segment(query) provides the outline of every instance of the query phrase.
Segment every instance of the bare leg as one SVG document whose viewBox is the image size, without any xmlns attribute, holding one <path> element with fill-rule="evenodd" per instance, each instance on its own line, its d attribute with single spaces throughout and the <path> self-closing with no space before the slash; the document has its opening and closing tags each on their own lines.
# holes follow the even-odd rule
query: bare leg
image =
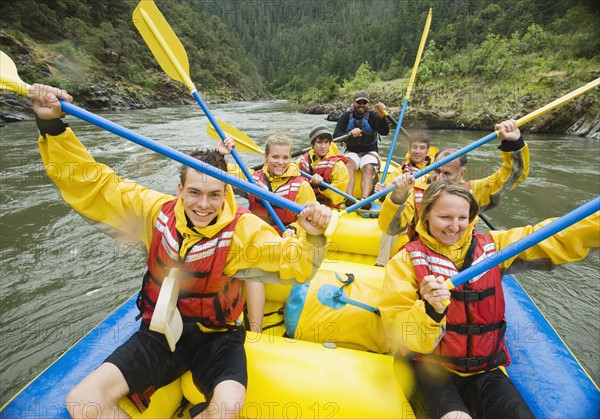
<svg viewBox="0 0 600 419">
<path fill-rule="evenodd" d="M 108 363 L 103 363 L 86 377 L 69 392 L 66 399 L 66 405 L 69 412 L 73 418 L 127 418 L 131 417 L 118 406 L 118 401 L 130 392 L 126 381 L 120 370 L 115 365 Z"/>
<path fill-rule="evenodd" d="M 237 417 L 237 415 L 242 409 L 245 399 L 246 389 L 241 383 L 231 380 L 227 380 L 220 383 L 216 386 L 212 397 L 205 410 L 194 417 L 194 419 L 224 418 Z"/>
<path fill-rule="evenodd" d="M 347 194 L 352 195 L 354 190 L 355 177 L 354 173 L 357 167 L 354 161 L 349 159 L 346 165 L 349 175 L 349 179 L 346 191 Z"/>
<path fill-rule="evenodd" d="M 441 419 L 472 419 L 471 415 L 465 412 L 461 411 L 453 411 L 445 414 Z"/>
<path fill-rule="evenodd" d="M 265 288 L 263 283 L 252 281 L 246 281 L 247 309 L 248 307 L 248 318 L 250 326 L 250 330 L 258 333 L 262 332 L 265 303 Z"/>
<path fill-rule="evenodd" d="M 372 164 L 365 164 L 362 168 L 362 173 L 361 190 L 362 198 L 368 197 L 373 189 L 375 168 Z"/>
</svg>

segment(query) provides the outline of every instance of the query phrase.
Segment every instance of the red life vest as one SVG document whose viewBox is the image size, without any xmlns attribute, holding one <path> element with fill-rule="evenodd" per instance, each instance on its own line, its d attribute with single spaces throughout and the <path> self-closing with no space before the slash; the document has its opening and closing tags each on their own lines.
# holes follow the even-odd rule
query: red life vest
<svg viewBox="0 0 600 419">
<path fill-rule="evenodd" d="M 244 208 L 239 208 L 233 221 L 212 238 L 204 238 L 190 248 L 182 261 L 179 251 L 182 240 L 176 228 L 176 218 L 174 212 L 177 199 L 164 204 L 157 218 L 148 255 L 148 270 L 144 277 L 142 288 L 138 296 L 137 304 L 144 322 L 149 323 L 154 310 L 162 282 L 172 267 L 179 267 L 181 271 L 178 307 L 184 322 L 198 322 L 208 327 L 224 327 L 238 319 L 243 310 L 243 301 L 241 293 L 242 284 L 241 280 L 224 275 L 225 262 L 229 251 L 234 230 L 241 215 L 250 212 Z"/>
<path fill-rule="evenodd" d="M 417 225 L 420 215 L 420 207 L 423 196 L 427 188 L 413 187 L 414 202 L 415 210 L 412 221 L 407 227 L 407 236 L 409 240 L 412 240 L 415 235 L 416 223 Z M 469 182 L 465 182 L 464 185 L 468 190 L 472 192 L 472 186 Z"/>
<path fill-rule="evenodd" d="M 333 168 L 337 162 L 341 160 L 345 165 L 348 161 L 348 158 L 344 156 L 338 155 L 326 157 L 317 162 L 313 168 L 311 165 L 309 152 L 301 156 L 299 169 L 311 174 L 318 174 L 323 178 L 324 182 L 331 184 L 332 182 L 332 174 Z M 318 186 L 311 184 L 317 200 L 320 203 L 333 208 L 339 208 L 341 204 L 333 204 L 330 198 L 322 194 L 322 193 Z"/>
<path fill-rule="evenodd" d="M 445 367 L 463 372 L 473 372 L 510 364 L 510 357 L 504 341 L 506 324 L 505 317 L 505 304 L 499 267 L 496 267 L 451 291 L 451 300 L 446 317 L 446 331 L 431 355 L 418 355 L 418 359 L 429 358 L 442 363 Z M 442 276 L 445 280 L 457 274 L 458 270 L 452 261 L 428 248 L 420 239 L 407 243 L 405 247 L 409 253 L 420 286 L 424 277 L 429 275 Z M 463 270 L 496 252 L 493 240 L 489 234 L 473 233 L 472 241 Z"/>
<path fill-rule="evenodd" d="M 273 191 L 267 177 L 263 173 L 263 169 L 254 172 L 253 177 L 257 184 L 270 191 L 275 193 L 281 197 L 289 200 L 295 202 L 298 191 L 301 183 L 307 181 L 301 176 L 291 177 L 286 183 L 280 186 L 277 190 Z M 277 228 L 260 199 L 253 195 L 249 196 L 249 207 L 250 211 L 277 229 Z M 293 212 L 273 205 L 273 207 L 276 213 L 285 226 L 297 220 L 297 215 Z"/>
</svg>

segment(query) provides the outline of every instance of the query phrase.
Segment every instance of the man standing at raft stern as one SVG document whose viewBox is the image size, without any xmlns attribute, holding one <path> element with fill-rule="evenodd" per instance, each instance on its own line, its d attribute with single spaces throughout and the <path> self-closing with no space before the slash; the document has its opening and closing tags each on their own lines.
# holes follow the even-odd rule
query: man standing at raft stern
<svg viewBox="0 0 600 419">
<path fill-rule="evenodd" d="M 134 182 L 121 179 L 107 166 L 96 162 L 68 126 L 60 119 L 63 114 L 58 99 L 73 100 L 66 92 L 49 86 L 34 84 L 27 93 L 32 100 L 40 135 L 38 142 L 43 163 L 49 169 L 68 165 L 70 170 L 54 171 L 50 177 L 66 202 L 93 224 L 102 224 L 103 231 L 140 242 L 148 251 L 147 269 L 138 298 L 142 323 L 140 329 L 93 371 L 71 390 L 66 399 L 67 408 L 73 417 L 117 417 L 129 417 L 117 404 L 126 395 L 143 411 L 155 389 L 170 383 L 190 369 L 194 382 L 209 402 L 193 407 L 194 418 L 219 417 L 240 412 L 244 404 L 247 382 L 247 368 L 244 348 L 245 330 L 240 320 L 242 309 L 241 280 L 282 283 L 301 283 L 313 278 L 324 256 L 325 239 L 323 233 L 331 218 L 331 210 L 313 201 L 298 216 L 299 231 L 297 237 L 281 238 L 274 229 L 246 210 L 237 206 L 232 188 L 223 182 L 185 166 L 181 167 L 178 197 L 151 190 Z M 178 307 L 184 322 L 182 335 L 172 352 L 164 335 L 150 330 L 149 326 L 162 282 L 174 266 L 180 269 L 180 291 Z M 192 156 L 222 170 L 226 170 L 226 160 L 215 150 L 193 152 Z M 250 257 L 240 255 L 249 243 L 257 244 L 265 250 Z M 92 164 L 100 175 L 91 181 L 85 171 Z"/>
<path fill-rule="evenodd" d="M 348 186 L 346 191 L 349 195 L 353 195 L 355 179 L 354 170 L 361 170 L 362 177 L 361 186 L 361 197 L 365 198 L 372 194 L 380 165 L 380 158 L 378 154 L 378 141 L 381 135 L 387 135 L 389 131 L 388 123 L 384 116 L 386 106 L 379 101 L 374 107 L 376 112 L 369 111 L 369 93 L 362 89 L 354 96 L 353 109 L 341 115 L 337 122 L 334 132 L 335 138 L 351 133 L 352 137 L 347 141 L 345 155 L 348 159 L 347 167 L 349 174 Z M 362 208 L 369 209 L 371 204 L 367 204 Z M 346 202 L 347 207 L 354 202 Z"/>
</svg>

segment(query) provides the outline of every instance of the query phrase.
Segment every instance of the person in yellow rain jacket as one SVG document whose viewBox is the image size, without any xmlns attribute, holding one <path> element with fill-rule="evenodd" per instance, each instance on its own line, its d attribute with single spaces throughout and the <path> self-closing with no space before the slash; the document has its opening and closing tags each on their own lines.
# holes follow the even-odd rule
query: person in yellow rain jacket
<svg viewBox="0 0 600 419">
<path fill-rule="evenodd" d="M 467 157 L 464 155 L 435 170 L 428 178 L 415 180 L 411 175 L 403 174 L 395 178 L 393 182 L 397 186 L 395 190 L 388 194 L 381 207 L 378 225 L 383 232 L 392 235 L 406 232 L 411 240 L 418 218 L 420 203 L 424 192 L 434 181 L 448 179 L 464 182 L 463 177 L 466 172 Z M 465 182 L 467 187 L 471 190 L 483 212 L 497 206 L 502 197 L 523 182 L 529 174 L 529 150 L 514 120 L 508 120 L 494 126 L 502 141 L 499 147 L 503 163 L 500 169 L 491 175 L 482 179 Z M 453 148 L 447 148 L 437 153 L 436 162 L 457 150 Z"/>
<path fill-rule="evenodd" d="M 301 174 L 291 160 L 292 148 L 292 141 L 288 136 L 276 134 L 268 137 L 265 146 L 265 163 L 262 169 L 255 171 L 252 175 L 256 183 L 265 189 L 275 193 L 281 197 L 295 202 L 301 205 L 317 200 L 310 184 Z M 290 211 L 273 205 L 274 211 L 286 228 L 285 233 L 280 231 L 259 198 L 237 190 L 239 194 L 248 198 L 249 202 L 249 210 L 273 227 L 276 231 L 283 235 L 294 235 L 297 229 L 296 225 L 297 215 Z M 263 284 L 259 282 L 246 282 L 246 292 L 248 296 L 248 317 L 251 330 L 258 332 L 262 330 L 263 325 L 265 298 L 265 289 Z M 218 149 L 221 154 L 226 155 L 230 153 L 232 142 L 220 143 Z"/>
<path fill-rule="evenodd" d="M 510 364 L 510 357 L 504 341 L 504 333 L 506 326 L 504 297 L 502 287 L 502 275 L 528 269 L 550 269 L 556 265 L 578 261 L 586 258 L 591 249 L 600 247 L 600 211 L 493 268 L 467 284 L 450 291 L 444 283 L 447 279 L 525 237 L 554 220 L 548 219 L 534 226 L 519 227 L 504 231 L 476 232 L 474 228 L 479 207 L 474 195 L 460 182 L 443 180 L 433 183 L 424 194 L 421 204 L 421 216 L 416 228 L 419 238 L 408 243 L 387 264 L 379 307 L 386 336 L 391 346 L 397 349 L 398 355 L 411 358 L 418 390 L 424 398 L 427 417 L 506 417 L 533 418 L 531 411 L 510 380 L 499 367 Z M 441 303 L 446 300 L 451 300 L 448 307 Z"/>
<path fill-rule="evenodd" d="M 316 201 L 316 197 L 308 180 L 301 176 L 299 170 L 292 161 L 292 140 L 284 135 L 276 134 L 268 137 L 265 146 L 265 163 L 262 168 L 254 172 L 252 176 L 258 185 L 284 198 L 302 205 Z M 250 211 L 278 230 L 260 199 L 254 196 L 249 196 L 249 207 Z M 296 229 L 291 225 L 297 220 L 297 215 L 289 210 L 274 206 L 275 211 L 286 228 Z"/>
<path fill-rule="evenodd" d="M 333 208 L 339 208 L 344 201 L 343 196 L 329 189 L 318 185 L 324 181 L 339 190 L 345 192 L 349 181 L 349 174 L 346 166 L 347 158 L 343 155 L 338 155 L 337 148 L 332 142 L 333 138 L 330 130 L 325 125 L 318 125 L 311 130 L 309 137 L 312 149 L 300 157 L 296 163 L 299 169 L 312 175 L 310 182 L 316 197 L 319 202 Z"/>
<path fill-rule="evenodd" d="M 425 132 L 419 131 L 412 134 L 408 141 L 408 147 L 406 159 L 401 165 L 396 168 L 389 178 L 394 179 L 403 174 L 407 174 L 412 175 L 423 169 L 433 161 L 432 153 L 438 152 L 437 148 L 430 146 L 430 138 Z M 390 259 L 392 249 L 397 239 L 399 234 L 390 235 L 383 231 L 380 241 L 380 245 L 378 255 L 376 259 L 375 266 L 384 266 Z M 376 194 L 385 188 L 390 186 L 392 182 L 387 182 L 374 185 Z"/>
<path fill-rule="evenodd" d="M 95 161 L 71 130 L 61 119 L 61 106 L 57 99 L 73 100 L 66 92 L 52 87 L 34 84 L 27 93 L 33 99 L 40 136 L 38 142 L 43 163 L 65 201 L 88 220 L 128 240 L 141 243 L 148 251 L 148 267 L 138 299 L 142 320 L 142 327 L 98 367 L 71 390 L 67 397 L 67 407 L 75 418 L 90 413 L 88 406 L 100 417 L 126 416 L 116 403 L 127 394 L 141 410 L 155 389 L 170 383 L 186 371 L 191 370 L 195 383 L 207 398 L 209 403 L 197 406 L 194 415 L 213 414 L 218 417 L 239 412 L 243 406 L 247 383 L 246 358 L 244 348 L 245 328 L 239 323 L 242 312 L 241 280 L 283 283 L 301 283 L 311 279 L 322 261 L 325 243 L 323 232 L 331 217 L 331 209 L 315 202 L 308 203 L 298 218 L 300 229 L 296 237 L 281 238 L 274 229 L 246 210 L 237 206 L 231 186 L 185 166 L 181 170 L 177 197 L 151 190 L 134 182 L 119 178 L 111 168 Z M 173 267 L 180 268 L 180 292 L 177 307 L 184 321 L 183 333 L 172 352 L 164 335 L 148 329 L 162 281 Z M 227 168 L 224 157 L 215 150 L 193 152 L 193 156 L 223 170 Z M 88 175 L 93 168 L 95 175 L 93 179 Z"/>
</svg>

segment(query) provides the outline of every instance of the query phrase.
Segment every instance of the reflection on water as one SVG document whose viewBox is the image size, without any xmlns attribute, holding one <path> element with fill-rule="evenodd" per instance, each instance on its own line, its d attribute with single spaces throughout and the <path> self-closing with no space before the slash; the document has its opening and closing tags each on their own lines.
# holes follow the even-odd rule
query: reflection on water
<svg viewBox="0 0 600 419">
<path fill-rule="evenodd" d="M 76 214 L 63 202 L 43 171 L 35 139 L 37 132 L 32 121 L 12 124 L 0 129 L 1 186 L 0 191 L 1 264 L 0 321 L 0 352 L 3 356 L 0 362 L 1 403 L 45 368 L 59 355 L 137 290 L 141 283 L 145 260 L 144 253 L 115 242 L 97 231 Z M 500 228 L 520 226 L 554 216 L 559 216 L 600 194 L 600 143 L 575 137 L 551 135 L 528 135 L 532 164 L 531 177 L 488 213 Z M 550 273 L 535 273 L 518 276 L 523 285 L 595 380 L 599 377 L 598 323 L 600 291 L 599 257 L 597 253 L 584 263 L 562 267 Z M 116 169 L 120 176 L 134 180 L 150 188 L 170 193 L 176 193 L 178 164 L 141 147 L 72 118 L 67 118 L 70 124 L 96 159 Z M 102 114 L 107 118 L 183 152 L 215 145 L 206 133 L 207 119 L 196 105 L 178 107 Z M 298 148 L 307 147 L 310 127 L 324 123 L 333 129 L 334 123 L 324 121 L 323 115 L 307 115 L 287 112 L 285 102 L 256 102 L 213 106 L 214 115 L 248 134 L 257 144 L 262 145 L 269 134 L 282 131 L 294 138 Z M 493 173 L 501 164 L 495 141 L 469 153 L 469 177 L 479 178 Z M 450 145 L 461 147 L 488 134 L 469 131 L 430 131 L 433 143 L 439 148 Z M 261 162 L 261 154 L 240 153 L 249 166 Z M 393 159 L 401 160 L 407 147 L 402 135 Z M 391 135 L 381 142 L 382 155 L 387 153 L 391 139 Z"/>
</svg>

